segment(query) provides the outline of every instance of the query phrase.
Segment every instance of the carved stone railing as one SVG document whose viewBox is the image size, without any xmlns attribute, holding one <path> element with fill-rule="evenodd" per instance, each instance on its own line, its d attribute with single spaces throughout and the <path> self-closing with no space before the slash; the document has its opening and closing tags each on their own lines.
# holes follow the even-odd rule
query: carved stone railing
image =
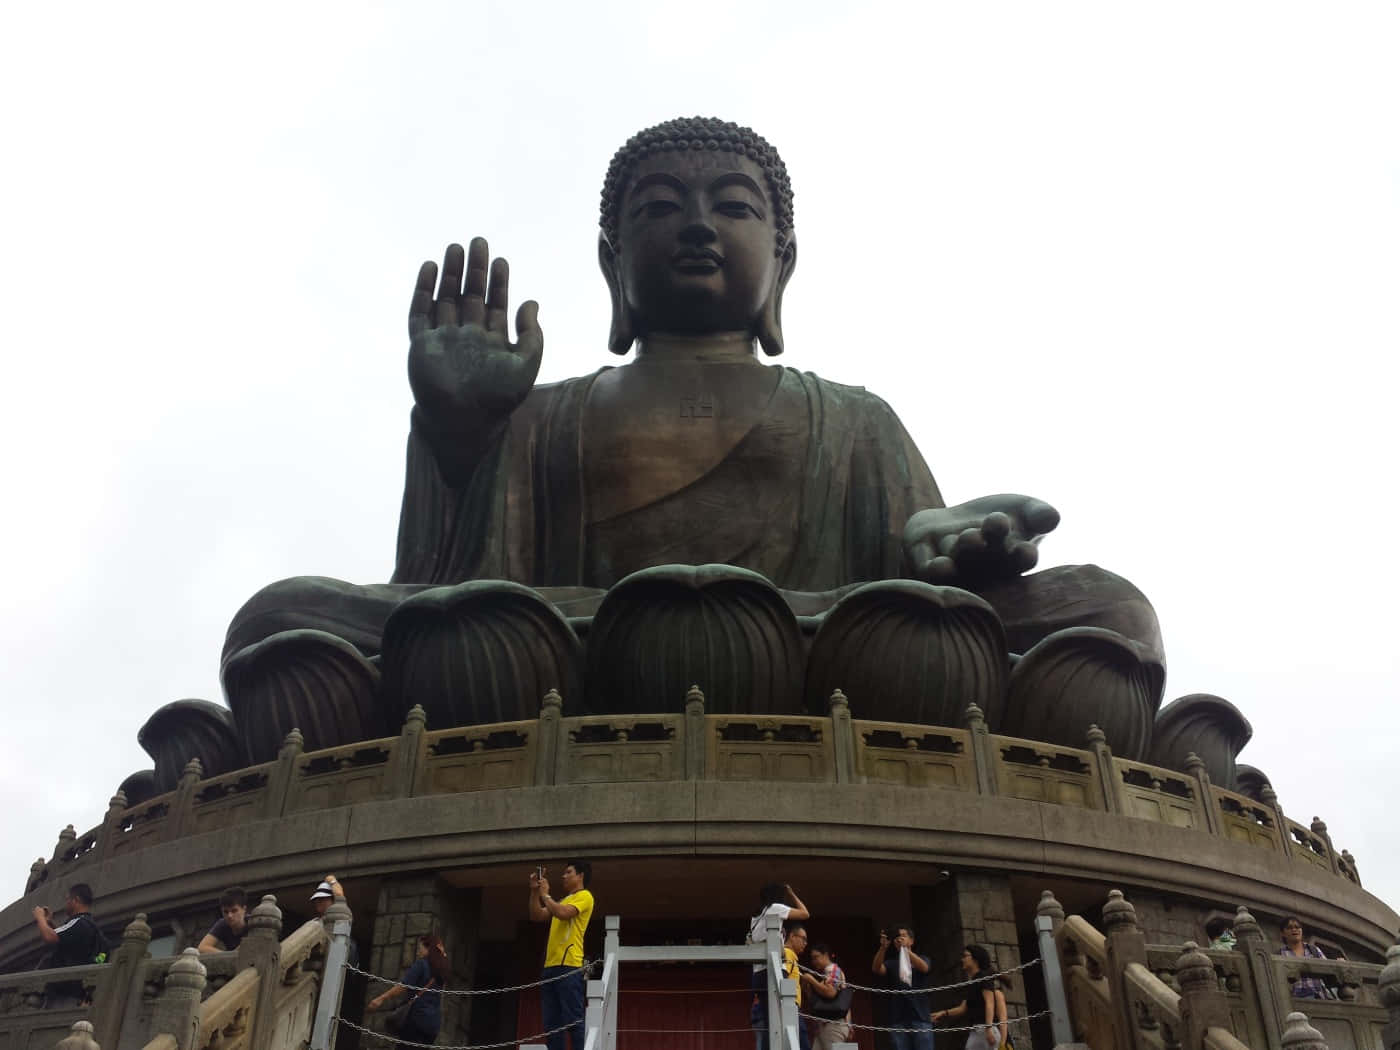
<svg viewBox="0 0 1400 1050">
<path fill-rule="evenodd" d="M 1077 1038 L 1092 1047 L 1111 1046 L 1126 1050 L 1243 1050 L 1247 1047 L 1322 1050 L 1400 1050 L 1400 945 L 1390 948 L 1385 967 L 1339 960 L 1303 959 L 1280 955 L 1245 908 L 1239 908 L 1234 926 L 1240 950 L 1201 949 L 1189 942 L 1180 948 L 1146 944 L 1131 904 L 1115 889 L 1103 909 L 1104 934 L 1081 916 L 1066 917 L 1047 891 L 1036 914 L 1051 916 L 1054 940 L 1066 978 L 1072 1030 Z M 1333 998 L 1293 998 L 1290 985 L 1302 976 L 1323 980 Z"/>
<path fill-rule="evenodd" d="M 25 892 L 106 859 L 232 824 L 370 801 L 541 785 L 699 780 L 893 784 L 1015 798 L 1129 816 L 1222 837 L 1289 857 L 1292 864 L 1360 883 L 1351 854 L 1335 850 L 1321 820 L 1305 826 L 1285 817 L 1267 785 L 1258 801 L 1211 784 L 1200 759 L 1188 755 L 1185 772 L 1114 757 L 1100 729 L 1091 726 L 1083 749 L 991 734 L 978 707 L 969 707 L 963 728 L 852 719 L 844 694 L 832 694 L 828 716 L 705 715 L 703 694 L 692 688 L 680 714 L 562 717 L 562 698 L 551 690 L 535 720 L 428 731 L 421 707 L 412 709 L 399 735 L 305 753 L 300 732 L 289 733 L 276 760 L 204 780 L 198 760 L 190 760 L 175 790 L 129 808 L 118 792 L 101 826 L 82 835 L 65 827 L 51 860 L 34 863 Z"/>
<path fill-rule="evenodd" d="M 249 914 L 248 931 L 237 952 L 202 954 L 191 948 L 178 957 L 153 959 L 145 954 L 152 935 L 143 915 L 129 924 L 109 963 L 2 976 L 0 980 L 0 1047 L 53 1047 L 83 1021 L 92 1027 L 86 1038 L 105 1048 L 143 1047 L 147 1050 L 283 1050 L 304 1046 L 310 1032 L 328 936 L 320 922 L 310 920 L 279 942 L 282 915 L 269 895 Z"/>
</svg>

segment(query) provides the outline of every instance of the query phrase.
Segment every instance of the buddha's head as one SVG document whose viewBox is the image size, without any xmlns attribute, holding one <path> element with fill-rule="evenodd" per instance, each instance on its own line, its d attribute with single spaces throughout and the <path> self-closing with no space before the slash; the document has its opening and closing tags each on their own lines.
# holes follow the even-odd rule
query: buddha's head
<svg viewBox="0 0 1400 1050">
<path fill-rule="evenodd" d="M 614 156 L 603 186 L 598 257 L 612 297 L 611 351 L 626 355 L 636 338 L 659 332 L 688 335 L 745 332 L 758 340 L 768 355 L 782 353 L 781 296 L 796 264 L 791 188 L 784 164 L 774 149 L 752 130 L 714 119 L 696 118 L 668 121 L 635 134 Z"/>
</svg>

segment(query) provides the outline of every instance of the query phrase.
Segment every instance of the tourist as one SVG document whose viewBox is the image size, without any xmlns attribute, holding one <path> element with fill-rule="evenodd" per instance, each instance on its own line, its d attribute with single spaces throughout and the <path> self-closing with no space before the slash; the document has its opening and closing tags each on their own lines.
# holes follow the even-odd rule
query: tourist
<svg viewBox="0 0 1400 1050">
<path fill-rule="evenodd" d="M 992 975 L 991 959 L 987 950 L 980 945 L 973 944 L 965 947 L 961 957 L 961 967 L 967 981 L 964 1000 L 953 1008 L 937 1011 L 932 1018 L 936 1023 L 946 1019 L 963 1018 L 970 1027 L 964 1050 L 993 1050 L 1001 1044 L 1002 1028 L 998 1023 L 996 1003 L 996 978 Z"/>
<path fill-rule="evenodd" d="M 774 915 L 782 922 L 808 920 L 811 913 L 788 884 L 771 883 L 762 887 L 759 892 L 760 909 L 750 921 L 747 937 L 748 944 L 762 944 L 767 940 L 766 921 L 768 915 Z M 755 1032 L 756 1050 L 768 1050 L 768 996 L 767 963 L 753 964 L 752 971 L 752 988 L 754 993 L 750 1013 L 750 1023 Z"/>
<path fill-rule="evenodd" d="M 889 931 L 881 931 L 879 947 L 872 962 L 872 970 L 876 976 L 884 977 L 888 986 L 893 992 L 886 1015 L 891 1029 L 905 1029 L 889 1033 L 894 1050 L 932 1050 L 933 1042 L 929 1001 L 926 994 L 909 994 L 909 990 L 926 989 L 931 966 L 929 958 L 914 951 L 915 939 L 912 927 L 900 924 Z"/>
<path fill-rule="evenodd" d="M 812 973 L 802 973 L 802 981 L 811 989 L 812 999 L 835 1000 L 846 985 L 845 975 L 838 963 L 835 954 L 825 942 L 819 942 L 811 946 L 809 953 L 813 968 L 820 973 L 820 977 Z M 823 1020 L 818 1023 L 814 1043 L 815 1050 L 834 1050 L 834 1044 L 848 1042 L 851 1033 L 850 1014 L 848 1009 L 842 1018 Z"/>
<path fill-rule="evenodd" d="M 236 950 L 246 932 L 246 894 L 240 887 L 233 887 L 222 893 L 219 902 L 221 916 L 199 942 L 197 951 L 204 953 Z"/>
<path fill-rule="evenodd" d="M 1296 916 L 1287 916 L 1281 924 L 1283 944 L 1279 951 L 1279 955 L 1303 958 L 1326 959 L 1325 954 L 1315 945 L 1306 943 L 1304 926 Z M 1319 999 L 1333 999 L 1335 995 L 1322 978 L 1300 975 L 1293 984 L 1292 995 L 1296 998 Z"/>
<path fill-rule="evenodd" d="M 343 887 L 334 874 L 327 874 L 314 891 L 310 899 L 318 918 L 322 918 L 333 901 L 337 899 L 344 900 L 345 896 Z"/>
<path fill-rule="evenodd" d="M 794 923 L 787 926 L 783 949 L 783 977 L 792 979 L 796 982 L 795 999 L 798 1014 L 802 1011 L 802 982 L 799 978 L 800 972 L 800 957 L 806 951 L 808 939 L 805 927 L 799 923 Z M 808 1027 L 804 1020 L 799 1015 L 797 1023 L 800 1050 L 811 1050 L 811 1039 Z"/>
<path fill-rule="evenodd" d="M 442 941 L 437 935 L 427 934 L 419 938 L 414 961 L 404 973 L 400 982 L 366 1003 L 367 1011 L 375 1011 L 406 994 L 413 993 L 402 1015 L 397 1012 L 386 1019 L 386 1029 L 397 1039 L 408 1044 L 430 1046 L 436 1039 L 441 1027 L 441 990 L 447 986 L 451 971 Z"/>
<path fill-rule="evenodd" d="M 54 927 L 51 909 L 37 905 L 32 912 L 41 940 L 50 948 L 41 968 L 52 969 L 106 962 L 109 945 L 106 938 L 91 915 L 93 896 L 90 886 L 85 883 L 75 883 L 69 888 L 65 901 L 66 922 Z M 51 982 L 45 989 L 50 1005 L 56 1005 L 59 998 L 86 1002 L 86 991 L 80 981 Z"/>
<path fill-rule="evenodd" d="M 530 876 L 529 915 L 532 921 L 549 921 L 550 925 L 540 991 L 542 1022 L 545 1030 L 552 1033 L 546 1036 L 547 1050 L 564 1050 L 567 1035 L 571 1038 L 573 1050 L 584 1050 L 585 981 L 583 944 L 585 933 L 594 908 L 594 899 L 588 887 L 591 881 L 591 864 L 585 861 L 573 860 L 565 865 L 560 878 L 566 896 L 556 901 L 550 896 L 550 884 L 543 867 L 537 867 Z"/>
</svg>

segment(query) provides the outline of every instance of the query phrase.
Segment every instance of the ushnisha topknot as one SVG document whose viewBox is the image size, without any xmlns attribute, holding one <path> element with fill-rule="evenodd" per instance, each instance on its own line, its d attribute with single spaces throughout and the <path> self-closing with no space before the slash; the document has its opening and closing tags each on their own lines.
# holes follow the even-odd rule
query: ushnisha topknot
<svg viewBox="0 0 1400 1050">
<path fill-rule="evenodd" d="M 600 226 L 609 244 L 617 246 L 619 209 L 634 167 L 641 158 L 656 152 L 689 150 L 722 150 L 747 156 L 763 170 L 768 185 L 777 231 L 776 254 L 784 252 L 793 223 L 793 194 L 785 165 L 776 150 L 761 136 L 749 128 L 717 119 L 698 117 L 677 118 L 643 130 L 634 135 L 616 152 L 609 166 L 601 196 Z"/>
</svg>

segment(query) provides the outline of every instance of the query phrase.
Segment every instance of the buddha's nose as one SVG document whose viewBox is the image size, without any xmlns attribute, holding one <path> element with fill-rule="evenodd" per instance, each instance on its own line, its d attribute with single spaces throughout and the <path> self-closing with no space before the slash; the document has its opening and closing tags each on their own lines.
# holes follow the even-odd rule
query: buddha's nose
<svg viewBox="0 0 1400 1050">
<path fill-rule="evenodd" d="M 686 244 L 701 245 L 710 243 L 717 239 L 717 232 L 708 219 L 707 215 L 698 207 L 692 203 L 686 216 L 687 222 L 679 234 L 679 238 Z"/>
</svg>

